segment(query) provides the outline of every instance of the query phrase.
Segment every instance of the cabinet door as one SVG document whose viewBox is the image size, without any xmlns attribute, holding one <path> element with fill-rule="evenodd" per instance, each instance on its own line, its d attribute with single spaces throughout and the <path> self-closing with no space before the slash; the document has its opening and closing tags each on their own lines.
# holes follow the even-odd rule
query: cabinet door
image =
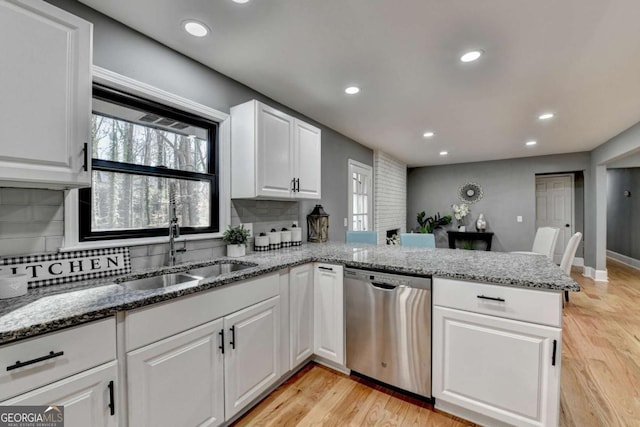
<svg viewBox="0 0 640 427">
<path fill-rule="evenodd" d="M 223 374 L 224 354 L 220 347 L 223 342 L 222 334 L 223 320 L 219 319 L 128 353 L 127 358 L 128 365 L 129 425 L 134 426 L 170 427 L 182 425 L 189 426 L 213 426 L 221 424 L 224 420 L 223 391 L 224 387 Z"/>
<path fill-rule="evenodd" d="M 227 344 L 227 352 L 225 356 L 225 414 L 227 421 L 262 393 L 278 379 L 278 372 L 280 349 L 280 297 L 277 296 L 225 317 L 224 322 Z"/>
<path fill-rule="evenodd" d="M 294 138 L 295 165 L 294 170 L 294 176 L 296 179 L 297 190 L 294 194 L 294 198 L 315 199 L 321 199 L 321 130 L 302 121 L 296 119 L 294 126 L 295 131 Z"/>
<path fill-rule="evenodd" d="M 293 147 L 293 118 L 286 114 L 260 103 L 257 103 L 257 163 L 258 169 L 256 177 L 257 181 L 257 195 L 266 197 L 291 198 L 294 176 L 293 171 L 294 158 Z"/>
<path fill-rule="evenodd" d="M 0 183 L 21 186 L 42 186 L 58 188 L 90 185 L 90 172 L 83 170 L 85 162 L 84 144 L 90 142 L 91 85 L 91 24 L 75 16 L 42 1 L 22 0 L 0 0 L 0 50 L 2 54 L 2 78 L 0 82 L 0 116 L 2 120 L 0 131 Z M 86 153 L 88 163 L 91 153 Z"/>
<path fill-rule="evenodd" d="M 343 291 L 343 266 L 317 263 L 314 270 L 314 350 L 315 354 L 340 365 L 344 365 L 344 314 Z"/>
<path fill-rule="evenodd" d="M 544 426 L 557 425 L 559 418 L 559 390 L 561 351 L 561 329 L 435 306 L 433 313 L 433 392 L 436 402 L 447 402 L 463 408 L 513 425 L 530 426 Z"/>
<path fill-rule="evenodd" d="M 313 272 L 313 264 L 307 264 L 291 268 L 290 273 L 290 346 L 291 351 L 290 358 L 290 369 L 294 369 L 298 366 L 313 354 L 314 347 L 313 332 L 314 323 L 313 314 L 313 291 L 314 287 Z"/>
<path fill-rule="evenodd" d="M 115 405 L 113 416 L 110 409 L 111 395 L 109 391 L 111 382 L 115 393 L 117 389 L 117 363 L 115 361 L 83 372 L 0 403 L 0 405 L 33 405 L 64 406 L 64 426 L 69 427 L 114 427 L 118 425 L 118 418 Z M 116 397 L 114 393 L 113 398 L 115 403 Z"/>
</svg>

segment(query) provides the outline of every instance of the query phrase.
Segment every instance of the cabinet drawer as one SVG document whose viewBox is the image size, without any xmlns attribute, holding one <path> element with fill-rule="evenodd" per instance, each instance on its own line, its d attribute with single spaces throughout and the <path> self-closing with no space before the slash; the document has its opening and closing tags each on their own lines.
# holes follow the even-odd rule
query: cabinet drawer
<svg viewBox="0 0 640 427">
<path fill-rule="evenodd" d="M 116 359 L 116 345 L 115 318 L 110 318 L 87 325 L 80 326 L 52 333 L 0 347 L 0 401 L 20 394 Z M 54 355 L 63 353 L 57 356 L 21 367 L 13 368 L 19 362 L 24 363 L 47 356 L 51 356 L 52 351 Z"/>
<path fill-rule="evenodd" d="M 519 288 L 439 278 L 433 278 L 433 297 L 434 305 L 446 307 L 517 320 L 560 327 L 562 322 L 562 296 L 561 292 L 546 291 L 528 288 Z"/>
</svg>

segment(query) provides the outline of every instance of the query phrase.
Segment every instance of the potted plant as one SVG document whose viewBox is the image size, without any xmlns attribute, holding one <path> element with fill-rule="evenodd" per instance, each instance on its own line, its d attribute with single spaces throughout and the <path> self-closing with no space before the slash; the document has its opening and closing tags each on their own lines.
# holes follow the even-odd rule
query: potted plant
<svg viewBox="0 0 640 427">
<path fill-rule="evenodd" d="M 223 240 L 227 245 L 227 256 L 232 257 L 238 257 L 246 255 L 246 247 L 247 241 L 249 237 L 249 232 L 245 229 L 243 225 L 233 227 L 231 226 L 223 233 Z"/>
<path fill-rule="evenodd" d="M 439 213 L 434 216 L 426 217 L 425 211 L 417 213 L 417 220 L 419 224 L 419 233 L 433 233 L 434 230 L 450 223 L 452 219 L 451 215 L 446 215 L 441 217 Z"/>
</svg>

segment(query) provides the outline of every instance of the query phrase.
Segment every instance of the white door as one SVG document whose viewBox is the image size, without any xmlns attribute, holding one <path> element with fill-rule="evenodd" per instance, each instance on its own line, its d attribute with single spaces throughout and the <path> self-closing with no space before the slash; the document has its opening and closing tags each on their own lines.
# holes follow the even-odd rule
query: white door
<svg viewBox="0 0 640 427">
<path fill-rule="evenodd" d="M 294 369 L 312 355 L 314 350 L 314 321 L 313 317 L 314 309 L 313 305 L 314 275 L 313 264 L 309 263 L 291 268 L 290 273 L 290 353 L 290 369 Z"/>
<path fill-rule="evenodd" d="M 433 312 L 433 394 L 437 401 L 448 402 L 513 425 L 528 426 L 545 426 L 558 425 L 561 348 L 561 329 L 435 306 Z"/>
<path fill-rule="evenodd" d="M 115 361 L 83 372 L 0 403 L 0 405 L 33 405 L 64 406 L 64 427 L 116 427 L 118 423 L 118 408 L 114 405 L 117 400 L 117 363 Z M 113 389 L 113 402 L 111 400 L 110 385 Z M 113 403 L 113 416 L 110 405 Z"/>
<path fill-rule="evenodd" d="M 2 77 L 0 81 L 0 115 L 2 122 L 0 129 L 0 181 L 15 181 L 51 184 L 59 186 L 90 186 L 90 173 L 83 169 L 85 162 L 84 145 L 90 141 L 91 85 L 91 24 L 71 14 L 44 2 L 18 0 L 12 1 L 0 0 L 0 51 L 2 55 Z M 87 164 L 91 158 L 90 153 L 86 153 Z"/>
<path fill-rule="evenodd" d="M 224 358 L 222 344 L 223 319 L 219 319 L 128 353 L 127 358 L 128 367 L 129 425 L 154 427 L 165 426 L 169 427 L 182 426 L 215 426 L 224 422 L 224 387 L 223 370 Z"/>
<path fill-rule="evenodd" d="M 565 249 L 571 236 L 574 234 L 574 216 L 573 175 L 563 175 L 561 176 L 540 176 L 536 177 L 536 229 L 540 227 L 552 227 L 559 228 L 560 232 L 557 241 L 554 254 L 554 262 L 560 263 Z"/>
<path fill-rule="evenodd" d="M 227 420 L 231 419 L 234 415 L 262 393 L 279 378 L 278 373 L 280 349 L 280 297 L 277 296 L 225 317 L 224 324 L 227 343 L 227 350 L 225 356 L 225 412 Z"/>
<path fill-rule="evenodd" d="M 314 354 L 344 366 L 344 313 L 343 290 L 343 267 L 336 265 L 316 263 L 314 271 Z"/>
<path fill-rule="evenodd" d="M 257 176 L 257 191 L 259 196 L 286 198 L 291 198 L 294 182 L 294 153 L 293 146 L 294 128 L 293 124 L 294 119 L 290 116 L 261 103 L 257 103 L 257 137 L 258 141 L 257 158 L 258 167 Z"/>
<path fill-rule="evenodd" d="M 305 199 L 321 199 L 321 130 L 304 122 L 296 119 L 294 139 L 295 143 L 295 160 L 294 176 L 296 180 L 296 190 L 294 194 L 294 198 Z"/>
<path fill-rule="evenodd" d="M 373 206 L 373 176 L 372 167 L 350 159 L 348 161 L 348 194 L 349 220 L 348 229 L 352 231 L 365 231 L 372 230 L 373 226 L 372 216 Z"/>
</svg>

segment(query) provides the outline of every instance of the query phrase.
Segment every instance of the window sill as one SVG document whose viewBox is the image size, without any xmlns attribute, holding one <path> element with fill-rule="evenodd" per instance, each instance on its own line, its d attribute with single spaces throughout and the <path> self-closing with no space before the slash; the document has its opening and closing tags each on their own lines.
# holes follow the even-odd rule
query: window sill
<svg viewBox="0 0 640 427">
<path fill-rule="evenodd" d="M 69 252 L 83 250 L 103 249 L 107 248 L 124 247 L 147 245 L 168 243 L 169 239 L 168 236 L 157 236 L 159 237 L 154 237 L 131 239 L 121 239 L 98 241 L 84 242 L 69 246 L 64 246 L 59 249 L 59 252 Z M 178 242 L 185 242 L 201 240 L 215 239 L 222 238 L 223 233 L 206 233 L 208 234 L 186 235 L 175 240 Z"/>
</svg>

